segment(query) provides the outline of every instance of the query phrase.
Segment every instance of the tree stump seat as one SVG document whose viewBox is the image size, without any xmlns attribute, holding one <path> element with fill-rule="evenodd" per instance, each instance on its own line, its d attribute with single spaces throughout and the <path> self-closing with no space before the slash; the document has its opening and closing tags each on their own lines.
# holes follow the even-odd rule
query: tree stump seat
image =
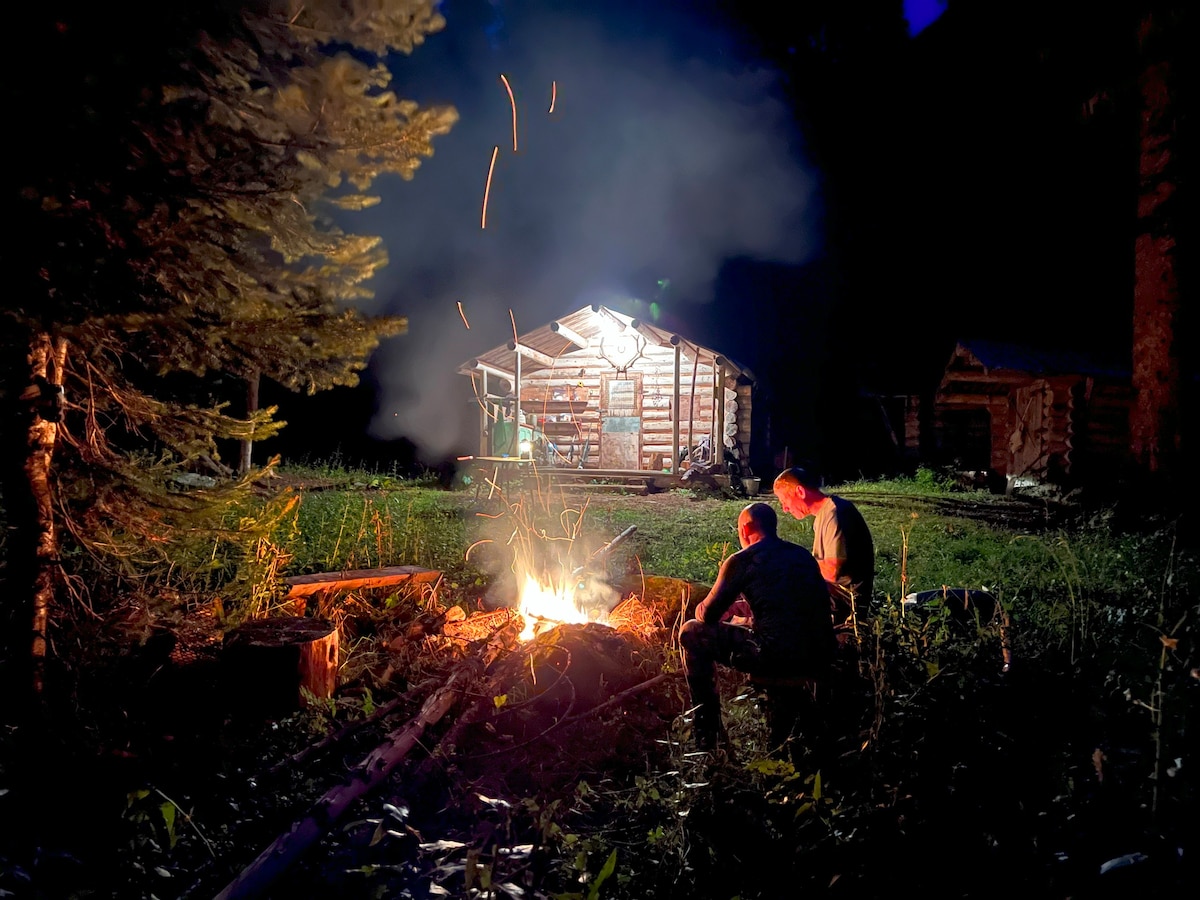
<svg viewBox="0 0 1200 900">
<path fill-rule="evenodd" d="M 289 714 L 307 704 L 309 697 L 324 699 L 332 697 L 336 687 L 339 664 L 339 634 L 336 625 L 328 621 L 299 616 L 276 616 L 247 622 L 226 634 L 222 651 L 225 689 L 233 707 L 244 713 L 255 713 L 268 716 Z"/>
</svg>

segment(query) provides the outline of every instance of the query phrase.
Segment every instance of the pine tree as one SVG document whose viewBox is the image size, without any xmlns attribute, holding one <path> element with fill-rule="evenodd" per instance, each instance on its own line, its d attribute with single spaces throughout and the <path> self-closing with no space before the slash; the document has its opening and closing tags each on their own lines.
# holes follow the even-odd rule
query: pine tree
<svg viewBox="0 0 1200 900">
<path fill-rule="evenodd" d="M 453 108 L 421 108 L 392 92 L 385 54 L 409 51 L 445 24 L 429 0 L 259 0 L 247 3 L 40 4 L 19 33 L 38 71 L 10 71 L 3 88 L 6 110 L 24 131 L 6 170 L 9 219 L 18 232 L 4 249 L 9 288 L 0 304 L 0 444 L 4 449 L 3 508 L 9 530 L 5 627 L 33 666 L 30 682 L 39 691 L 50 629 L 72 600 L 101 616 L 131 586 L 146 596 L 165 590 L 164 576 L 203 532 L 245 549 L 270 522 L 228 522 L 258 472 L 202 492 L 179 490 L 179 474 L 220 467 L 219 441 L 263 439 L 279 429 L 271 408 L 239 417 L 212 389 L 215 378 L 251 380 L 261 375 L 308 392 L 354 383 L 379 339 L 403 331 L 403 317 L 365 317 L 353 304 L 369 295 L 369 280 L 387 260 L 378 237 L 344 233 L 333 216 L 378 202 L 369 192 L 379 176 L 410 177 L 457 117 Z M 32 620 L 32 655 L 24 626 Z"/>
</svg>

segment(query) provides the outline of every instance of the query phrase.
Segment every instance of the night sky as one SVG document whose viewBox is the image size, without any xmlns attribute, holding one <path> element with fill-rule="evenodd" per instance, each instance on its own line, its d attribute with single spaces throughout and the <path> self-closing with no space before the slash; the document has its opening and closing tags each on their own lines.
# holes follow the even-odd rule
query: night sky
<svg viewBox="0 0 1200 900">
<path fill-rule="evenodd" d="M 340 449 L 346 456 L 384 462 L 410 441 L 425 460 L 454 453 L 466 381 L 456 365 L 511 338 L 510 309 L 521 332 L 596 301 L 648 318 L 652 302 L 662 325 L 729 354 L 759 376 L 758 406 L 770 410 L 770 442 L 829 457 L 858 440 L 850 411 L 859 391 L 914 393 L 932 389 L 958 337 L 985 336 L 1064 346 L 1100 341 L 1128 347 L 1132 299 L 1136 122 L 1127 89 L 1136 32 L 1126 23 L 1071 2 L 1027 6 L 985 2 L 809 2 L 780 17 L 771 5 L 699 0 L 688 2 L 443 0 L 447 27 L 408 56 L 391 60 L 397 93 L 423 104 L 453 104 L 462 118 L 409 182 L 380 183 L 383 204 L 345 220 L 347 230 L 384 235 L 391 263 L 375 281 L 374 311 L 408 315 L 410 330 L 379 349 L 359 389 L 283 406 L 282 417 L 295 423 L 279 444 L 289 457 Z M 322 405 L 344 423 L 339 429 L 299 425 Z M 499 146 L 484 230 L 479 226 L 489 159 Z M 513 153 L 512 110 L 500 74 L 512 85 L 518 113 L 518 150 Z M 1104 89 L 1104 97 L 1086 117 L 1083 104 Z"/>
</svg>

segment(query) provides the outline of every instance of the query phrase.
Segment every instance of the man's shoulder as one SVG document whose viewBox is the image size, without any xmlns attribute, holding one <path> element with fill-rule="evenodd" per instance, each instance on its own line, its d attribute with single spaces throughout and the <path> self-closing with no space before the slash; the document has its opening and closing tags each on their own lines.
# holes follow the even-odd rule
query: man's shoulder
<svg viewBox="0 0 1200 900">
<path fill-rule="evenodd" d="M 849 513 L 861 518 L 861 513 L 852 501 L 839 495 L 829 495 L 833 501 L 833 510 L 839 513 Z"/>
<path fill-rule="evenodd" d="M 780 537 L 768 539 L 751 546 L 758 546 L 763 543 L 762 551 L 773 549 L 778 553 L 793 556 L 805 557 L 815 560 L 810 551 L 802 545 L 785 539 Z"/>
</svg>

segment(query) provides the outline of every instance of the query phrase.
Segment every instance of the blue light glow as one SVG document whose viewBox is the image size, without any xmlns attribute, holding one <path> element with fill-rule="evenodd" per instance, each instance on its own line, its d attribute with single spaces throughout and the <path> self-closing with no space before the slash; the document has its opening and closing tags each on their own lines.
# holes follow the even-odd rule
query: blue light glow
<svg viewBox="0 0 1200 900">
<path fill-rule="evenodd" d="M 948 0 L 904 0 L 903 8 L 909 31 L 910 36 L 914 37 L 935 21 L 945 11 Z"/>
</svg>

